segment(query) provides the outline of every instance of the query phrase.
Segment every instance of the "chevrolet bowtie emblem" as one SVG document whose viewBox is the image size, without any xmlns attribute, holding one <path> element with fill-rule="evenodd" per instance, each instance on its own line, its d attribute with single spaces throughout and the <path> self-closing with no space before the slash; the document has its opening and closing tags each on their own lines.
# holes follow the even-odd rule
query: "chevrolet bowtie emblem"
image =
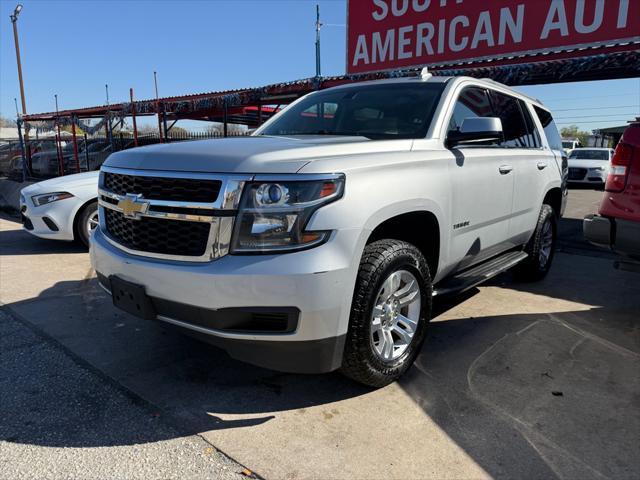
<svg viewBox="0 0 640 480">
<path fill-rule="evenodd" d="M 117 206 L 122 212 L 126 218 L 139 219 L 141 214 L 147 213 L 150 203 L 147 201 L 142 200 L 140 195 L 132 194 L 126 194 L 125 197 L 118 201 Z"/>
</svg>

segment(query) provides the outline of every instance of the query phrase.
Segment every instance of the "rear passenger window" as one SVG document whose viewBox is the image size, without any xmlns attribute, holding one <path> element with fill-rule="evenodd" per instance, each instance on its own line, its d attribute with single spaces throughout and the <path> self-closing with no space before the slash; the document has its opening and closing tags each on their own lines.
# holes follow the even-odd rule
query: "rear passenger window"
<svg viewBox="0 0 640 480">
<path fill-rule="evenodd" d="M 537 128 L 531 116 L 530 111 L 527 105 L 523 100 L 519 100 L 520 107 L 524 118 L 527 131 L 526 141 L 529 148 L 541 148 L 541 141 L 539 133 Z"/>
<path fill-rule="evenodd" d="M 458 131 L 466 118 L 475 117 L 493 117 L 494 115 L 487 91 L 478 87 L 470 87 L 463 90 L 456 102 L 453 114 L 449 123 L 448 131 Z"/>
<path fill-rule="evenodd" d="M 552 116 L 551 113 L 535 105 L 534 109 L 542 126 L 550 148 L 553 150 L 557 150 L 563 152 L 562 140 Z"/>
<path fill-rule="evenodd" d="M 518 99 L 498 92 L 492 91 L 491 96 L 492 98 L 495 115 L 501 119 L 504 135 L 503 140 L 500 146 L 507 148 L 530 148 L 530 143 L 529 136 L 532 134 L 526 124 Z"/>
</svg>

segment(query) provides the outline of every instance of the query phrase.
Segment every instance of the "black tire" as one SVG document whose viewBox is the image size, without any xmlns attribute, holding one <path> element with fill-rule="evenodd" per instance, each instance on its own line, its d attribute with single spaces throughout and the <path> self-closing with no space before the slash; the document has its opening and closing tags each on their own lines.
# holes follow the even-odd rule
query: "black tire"
<svg viewBox="0 0 640 480">
<path fill-rule="evenodd" d="M 93 201 L 83 207 L 81 211 L 77 214 L 76 227 L 76 239 L 83 245 L 88 249 L 89 247 L 89 233 L 87 229 L 87 225 L 90 219 L 97 213 L 98 207 L 97 201 Z"/>
<path fill-rule="evenodd" d="M 541 208 L 536 227 L 534 233 L 523 250 L 530 255 L 524 261 L 517 265 L 514 271 L 518 279 L 525 281 L 537 281 L 543 279 L 548 273 L 552 263 L 554 256 L 557 239 L 557 218 L 552 207 L 547 204 L 543 204 Z M 547 256 L 543 255 L 542 253 L 546 236 L 545 234 L 546 228 L 551 228 L 551 242 L 550 249 Z"/>
<path fill-rule="evenodd" d="M 382 387 L 398 379 L 411 365 L 417 356 L 424 341 L 427 323 L 430 319 L 432 303 L 432 286 L 428 265 L 422 253 L 414 246 L 406 242 L 395 240 L 380 240 L 367 245 L 362 257 L 356 282 L 350 317 L 350 321 L 341 370 L 344 375 L 360 383 L 375 387 Z M 393 273 L 406 270 L 417 279 L 420 290 L 420 307 L 419 318 L 415 332 L 405 351 L 396 359 L 384 362 L 375 351 L 371 335 L 371 318 L 377 297 L 385 280 Z"/>
</svg>

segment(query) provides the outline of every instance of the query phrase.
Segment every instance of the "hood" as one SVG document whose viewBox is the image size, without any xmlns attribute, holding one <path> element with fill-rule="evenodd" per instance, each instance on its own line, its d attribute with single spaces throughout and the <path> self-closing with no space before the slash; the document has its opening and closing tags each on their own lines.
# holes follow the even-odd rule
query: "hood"
<svg viewBox="0 0 640 480">
<path fill-rule="evenodd" d="M 181 142 L 136 148 L 111 154 L 104 165 L 109 167 L 138 169 L 218 173 L 295 173 L 310 162 L 320 159 L 339 156 L 373 153 L 378 153 L 382 151 L 405 150 L 411 149 L 411 141 L 393 140 L 374 141 L 363 137 L 328 136 L 280 137 L 255 136 Z"/>
<path fill-rule="evenodd" d="M 97 189 L 99 171 L 91 171 L 77 174 L 62 176 L 35 183 L 21 190 L 24 194 L 47 193 L 51 193 L 61 191 L 68 191 L 80 187 L 88 185 L 95 185 Z"/>
<path fill-rule="evenodd" d="M 608 169 L 610 162 L 607 160 L 600 160 L 578 159 L 573 159 L 569 158 L 568 161 L 568 166 L 571 168 L 594 168 L 603 167 Z"/>
</svg>

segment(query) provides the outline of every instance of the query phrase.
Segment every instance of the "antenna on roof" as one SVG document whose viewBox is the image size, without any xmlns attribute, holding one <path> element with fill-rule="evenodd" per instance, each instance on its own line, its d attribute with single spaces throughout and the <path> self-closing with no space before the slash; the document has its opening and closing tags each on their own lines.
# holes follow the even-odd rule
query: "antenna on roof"
<svg viewBox="0 0 640 480">
<path fill-rule="evenodd" d="M 432 79 L 432 75 L 429 71 L 428 67 L 423 67 L 420 74 L 421 78 L 425 81 L 430 79 L 431 77 Z"/>
</svg>

